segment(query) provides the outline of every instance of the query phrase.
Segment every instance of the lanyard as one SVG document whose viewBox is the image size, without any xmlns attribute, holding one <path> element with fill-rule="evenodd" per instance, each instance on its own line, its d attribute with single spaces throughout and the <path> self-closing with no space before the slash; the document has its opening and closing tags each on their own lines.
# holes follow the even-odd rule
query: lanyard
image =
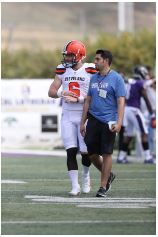
<svg viewBox="0 0 158 237">
<path fill-rule="evenodd" d="M 101 76 L 101 80 L 99 82 L 99 77 L 100 77 L 98 72 L 97 80 L 98 84 L 98 88 L 101 89 L 101 86 L 102 82 L 106 76 L 110 73 L 111 69 L 108 70 L 110 71 L 106 72 L 108 73 L 103 76 Z"/>
</svg>

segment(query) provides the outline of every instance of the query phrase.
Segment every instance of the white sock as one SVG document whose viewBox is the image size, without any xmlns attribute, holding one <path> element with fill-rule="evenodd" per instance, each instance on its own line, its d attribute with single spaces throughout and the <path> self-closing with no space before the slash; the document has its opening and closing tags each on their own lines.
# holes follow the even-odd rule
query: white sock
<svg viewBox="0 0 158 237">
<path fill-rule="evenodd" d="M 122 160 L 127 156 L 127 152 L 121 150 L 119 153 L 118 158 L 118 160 Z"/>
<path fill-rule="evenodd" d="M 153 158 L 152 157 L 150 153 L 150 150 L 144 150 L 144 154 L 145 160 L 149 160 Z"/>
<path fill-rule="evenodd" d="M 72 188 L 73 189 L 79 186 L 78 179 L 78 170 L 71 170 L 69 171 L 68 172 L 71 182 Z"/>
<path fill-rule="evenodd" d="M 89 167 L 83 165 L 83 167 L 82 165 L 83 169 L 82 173 L 84 177 L 84 178 L 89 177 L 90 173 L 89 171 Z"/>
</svg>

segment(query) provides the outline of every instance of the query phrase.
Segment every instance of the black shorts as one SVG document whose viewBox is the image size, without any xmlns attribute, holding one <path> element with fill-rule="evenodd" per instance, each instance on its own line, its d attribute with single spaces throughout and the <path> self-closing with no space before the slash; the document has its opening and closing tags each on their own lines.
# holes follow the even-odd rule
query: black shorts
<svg viewBox="0 0 158 237">
<path fill-rule="evenodd" d="M 115 140 L 116 134 L 115 132 L 111 132 L 107 123 L 103 123 L 98 120 L 91 115 L 89 115 L 88 118 L 88 122 L 87 122 L 85 138 L 84 139 L 87 146 L 88 153 L 91 155 L 94 154 L 102 155 L 105 154 L 112 154 Z"/>
</svg>

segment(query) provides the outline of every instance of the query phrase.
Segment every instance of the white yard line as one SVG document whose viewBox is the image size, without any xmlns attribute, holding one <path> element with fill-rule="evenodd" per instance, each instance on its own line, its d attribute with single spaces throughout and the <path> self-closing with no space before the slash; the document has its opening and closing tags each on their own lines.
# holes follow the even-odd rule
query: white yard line
<svg viewBox="0 0 158 237">
<path fill-rule="evenodd" d="M 35 203 L 40 203 L 47 204 L 45 203 L 62 204 L 74 204 L 78 207 L 97 208 L 143 208 L 156 207 L 156 200 L 153 198 L 108 198 L 110 197 L 102 198 L 88 198 L 68 197 L 50 196 L 30 195 L 26 195 L 25 198 L 30 199 Z"/>
<path fill-rule="evenodd" d="M 121 201 L 125 202 L 126 201 L 131 202 L 129 201 L 133 202 L 134 201 L 141 202 L 156 201 L 155 198 L 125 198 L 127 197 L 119 198 L 120 197 L 114 198 L 98 198 L 94 197 L 94 198 L 92 197 L 88 198 L 84 197 L 86 198 L 68 197 L 52 196 L 48 196 L 32 195 L 26 195 L 25 198 L 30 199 L 39 199 L 37 198 L 42 199 L 42 198 L 45 199 L 49 199 L 54 201 L 63 202 L 67 201 L 72 202 L 72 201 L 75 202 L 89 202 L 87 203 L 92 202 L 105 202 L 109 201 L 112 202 L 117 201 Z"/>
<path fill-rule="evenodd" d="M 129 224 L 136 223 L 155 223 L 155 220 L 109 220 L 105 221 L 99 220 L 84 220 L 72 221 L 74 220 L 66 221 L 67 220 L 61 221 L 41 221 L 43 220 L 39 221 L 38 220 L 36 221 L 3 221 L 0 223 L 5 224 L 92 224 L 96 223 L 101 224 L 120 223 L 120 224 L 123 223 L 131 223 Z"/>
<path fill-rule="evenodd" d="M 22 184 L 27 183 L 27 182 L 19 180 L 1 180 L 1 183 L 4 184 Z"/>
<path fill-rule="evenodd" d="M 92 197 L 86 198 L 69 197 L 49 196 L 31 195 L 27 195 L 23 197 L 29 200 L 30 198 L 32 202 L 26 203 L 23 202 L 19 203 L 6 203 L 6 205 L 10 205 L 8 204 L 15 205 L 40 205 L 59 204 L 57 205 L 64 204 L 69 205 L 73 204 L 77 206 L 77 207 L 92 208 L 145 208 L 156 207 L 156 199 L 154 198 L 121 198 L 123 197 L 112 198 L 108 197 L 104 198 L 100 198 Z"/>
</svg>

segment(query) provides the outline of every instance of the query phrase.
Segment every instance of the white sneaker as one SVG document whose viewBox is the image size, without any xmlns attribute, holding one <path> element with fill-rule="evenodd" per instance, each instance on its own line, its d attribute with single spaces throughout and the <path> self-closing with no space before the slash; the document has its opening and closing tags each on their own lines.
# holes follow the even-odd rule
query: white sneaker
<svg viewBox="0 0 158 237">
<path fill-rule="evenodd" d="M 80 186 L 73 188 L 69 193 L 70 196 L 76 196 L 80 195 L 81 190 L 80 192 Z"/>
<path fill-rule="evenodd" d="M 86 194 L 87 193 L 89 193 L 91 189 L 90 181 L 90 177 L 89 176 L 85 178 L 83 175 L 82 182 L 82 192 Z"/>
</svg>

